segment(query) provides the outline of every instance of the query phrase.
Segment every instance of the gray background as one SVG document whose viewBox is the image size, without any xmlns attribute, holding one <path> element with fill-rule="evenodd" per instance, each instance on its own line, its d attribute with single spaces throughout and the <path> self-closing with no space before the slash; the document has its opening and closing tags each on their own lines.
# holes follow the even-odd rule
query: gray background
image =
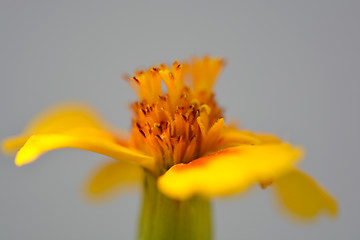
<svg viewBox="0 0 360 240">
<path fill-rule="evenodd" d="M 302 168 L 315 177 L 337 198 L 340 204 L 340 214 L 336 222 L 323 217 L 313 224 L 300 225 L 283 216 L 274 205 L 269 192 L 255 188 L 247 194 L 218 200 L 214 202 L 215 234 L 218 239 L 359 239 L 359 168 L 359 88 L 359 52 L 360 32 L 359 1 L 232 1 L 201 2 L 193 1 L 160 2 L 86 1 L 32 1 L 0 0 L 0 107 L 1 113 L 0 138 L 18 134 L 30 118 L 52 104 L 65 100 L 81 100 L 92 104 L 112 123 L 126 130 L 130 124 L 127 104 L 135 98 L 126 83 L 120 79 L 121 73 L 130 73 L 135 69 L 156 63 L 184 59 L 194 54 L 199 55 L 207 54 L 224 56 L 229 63 L 216 87 L 218 100 L 226 109 L 227 117 L 240 119 L 244 128 L 275 133 L 294 143 L 304 145 L 308 154 L 301 164 Z M 137 214 L 140 201 L 140 191 L 135 191 L 100 206 L 86 202 L 79 191 L 88 173 L 104 158 L 100 155 L 78 150 L 60 150 L 46 155 L 33 164 L 20 168 L 14 166 L 12 157 L 0 156 L 0 239 L 133 239 L 135 235 Z"/>
</svg>

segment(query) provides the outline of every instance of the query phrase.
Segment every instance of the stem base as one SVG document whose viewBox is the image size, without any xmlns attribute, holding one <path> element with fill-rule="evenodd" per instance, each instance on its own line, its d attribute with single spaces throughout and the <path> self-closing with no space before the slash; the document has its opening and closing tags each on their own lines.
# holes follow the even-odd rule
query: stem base
<svg viewBox="0 0 360 240">
<path fill-rule="evenodd" d="M 144 182 L 144 192 L 142 209 L 138 237 L 139 240 L 190 240 L 212 240 L 211 221 L 211 209 L 209 200 L 198 196 L 182 201 L 171 199 L 160 193 L 156 185 L 156 179 L 150 174 L 146 174 Z"/>
</svg>

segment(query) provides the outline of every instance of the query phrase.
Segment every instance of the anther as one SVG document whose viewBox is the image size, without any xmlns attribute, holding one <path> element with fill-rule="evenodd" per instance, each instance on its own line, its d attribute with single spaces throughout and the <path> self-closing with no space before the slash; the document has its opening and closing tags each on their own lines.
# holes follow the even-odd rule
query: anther
<svg viewBox="0 0 360 240">
<path fill-rule="evenodd" d="M 144 137 L 145 139 L 146 137 L 146 136 L 143 130 L 139 129 L 139 131 Z"/>
<path fill-rule="evenodd" d="M 161 133 L 163 131 L 162 128 L 161 124 L 157 124 L 155 125 L 160 131 Z"/>
<path fill-rule="evenodd" d="M 160 100 L 165 101 L 166 101 L 166 96 L 160 96 L 162 95 L 159 96 Z"/>
<path fill-rule="evenodd" d="M 163 139 L 158 135 L 155 136 L 161 141 L 163 141 Z"/>
<path fill-rule="evenodd" d="M 139 86 L 140 84 L 140 82 L 135 76 L 130 79 L 134 80 Z"/>
</svg>

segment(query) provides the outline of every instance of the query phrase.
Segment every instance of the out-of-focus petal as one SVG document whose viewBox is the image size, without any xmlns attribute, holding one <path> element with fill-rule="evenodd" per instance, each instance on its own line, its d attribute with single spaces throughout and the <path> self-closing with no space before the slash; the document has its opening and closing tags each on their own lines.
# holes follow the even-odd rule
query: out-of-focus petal
<svg viewBox="0 0 360 240">
<path fill-rule="evenodd" d="M 87 128 L 107 130 L 109 128 L 105 121 L 101 119 L 97 113 L 93 109 L 88 106 L 84 104 L 78 103 L 64 103 L 52 107 L 37 116 L 30 122 L 21 135 L 9 138 L 3 141 L 2 148 L 5 153 L 9 154 L 13 154 L 21 148 L 25 143 L 30 136 L 35 134 L 58 133 L 71 129 L 80 127 L 83 128 Z"/>
<path fill-rule="evenodd" d="M 165 174 L 158 179 L 158 188 L 165 194 L 172 198 L 181 199 L 185 199 L 197 194 L 208 196 L 224 195 L 243 190 L 252 184 L 264 179 L 274 178 L 283 174 L 293 167 L 302 154 L 301 149 L 295 148 L 288 144 L 268 144 L 266 145 L 258 145 L 254 146 L 246 145 L 228 148 L 195 160 L 187 164 L 178 164 L 169 169 Z"/>
<path fill-rule="evenodd" d="M 334 198 L 324 189 L 309 176 L 304 173 L 294 169 L 287 174 L 276 180 L 274 185 L 276 196 L 280 201 L 280 205 L 285 207 L 286 210 L 296 216 L 300 217 L 304 219 L 310 219 L 315 217 L 321 213 L 326 212 L 333 216 L 337 216 L 337 204 Z"/>
<path fill-rule="evenodd" d="M 19 151 L 16 156 L 15 161 L 16 165 L 20 166 L 31 162 L 37 159 L 39 156 L 48 151 L 61 148 L 77 148 L 102 154 L 115 159 L 129 161 L 139 164 L 147 168 L 152 169 L 155 160 L 152 157 L 146 156 L 126 147 L 120 145 L 112 135 L 106 132 L 100 130 L 89 128 L 76 128 L 61 133 L 39 134 L 31 136 L 25 144 Z"/>
<path fill-rule="evenodd" d="M 8 138 L 3 141 L 2 142 L 2 152 L 6 153 L 4 154 L 12 155 L 22 147 L 28 139 L 30 137 L 27 135 L 18 135 L 20 136 L 10 137 Z"/>
<path fill-rule="evenodd" d="M 25 133 L 33 134 L 36 133 L 45 133 L 57 131 L 61 131 L 77 127 L 90 127 L 99 129 L 103 129 L 106 124 L 105 122 L 94 109 L 84 104 L 80 103 L 62 103 L 54 106 L 45 111 L 34 118 L 25 129 Z"/>
<path fill-rule="evenodd" d="M 143 179 L 143 170 L 137 165 L 126 163 L 128 162 L 113 160 L 109 160 L 104 162 L 103 162 L 98 166 L 96 168 L 86 181 L 84 192 L 85 192 L 85 196 L 91 200 L 99 201 L 106 200 L 110 198 L 114 195 L 118 194 L 130 187 L 134 187 L 139 185 Z"/>
<path fill-rule="evenodd" d="M 237 146 L 243 144 L 257 145 L 260 144 L 281 144 L 282 142 L 280 138 L 272 134 L 260 133 L 254 133 L 250 131 L 246 130 L 240 130 L 234 127 L 230 126 L 229 126 L 222 131 L 221 136 L 219 143 L 220 147 L 224 148 L 225 147 Z"/>
<path fill-rule="evenodd" d="M 282 142 L 282 140 L 278 137 L 272 134 L 264 133 L 252 133 L 254 137 L 260 140 L 261 144 L 278 144 Z"/>
<path fill-rule="evenodd" d="M 253 134 L 249 131 L 238 130 L 238 129 L 231 127 L 226 127 L 221 134 L 221 137 L 219 143 L 220 146 L 225 147 L 236 146 L 242 144 L 249 144 L 253 145 L 262 143 L 260 139 L 259 139 Z"/>
</svg>

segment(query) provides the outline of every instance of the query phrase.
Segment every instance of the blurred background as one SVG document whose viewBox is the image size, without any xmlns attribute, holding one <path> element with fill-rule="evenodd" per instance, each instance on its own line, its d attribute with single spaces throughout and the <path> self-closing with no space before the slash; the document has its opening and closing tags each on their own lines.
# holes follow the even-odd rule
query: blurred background
<svg viewBox="0 0 360 240">
<path fill-rule="evenodd" d="M 193 55 L 223 56 L 229 62 L 216 87 L 218 102 L 225 108 L 228 119 L 238 118 L 243 128 L 274 133 L 295 144 L 303 145 L 308 152 L 300 167 L 314 177 L 336 197 L 340 206 L 339 218 L 334 221 L 323 216 L 311 224 L 299 224 L 281 213 L 271 197 L 271 189 L 263 191 L 256 187 L 244 194 L 214 201 L 215 239 L 360 239 L 359 220 L 360 209 L 358 140 L 360 135 L 360 96 L 360 46 L 360 1 L 162 1 L 128 1 L 36 1 L 0 0 L 0 109 L 1 113 L 0 139 L 18 134 L 32 117 L 53 104 L 66 100 L 80 100 L 96 107 L 106 119 L 120 128 L 128 129 L 130 125 L 128 104 L 136 98 L 120 75 L 161 62 L 170 63 L 176 59 L 186 59 Z M 100 206 L 86 201 L 80 191 L 89 172 L 103 160 L 103 156 L 79 150 L 59 150 L 47 154 L 34 163 L 20 168 L 13 165 L 13 157 L 0 156 L 0 239 L 106 239 L 135 239 L 141 191 L 137 189 Z"/>
</svg>

